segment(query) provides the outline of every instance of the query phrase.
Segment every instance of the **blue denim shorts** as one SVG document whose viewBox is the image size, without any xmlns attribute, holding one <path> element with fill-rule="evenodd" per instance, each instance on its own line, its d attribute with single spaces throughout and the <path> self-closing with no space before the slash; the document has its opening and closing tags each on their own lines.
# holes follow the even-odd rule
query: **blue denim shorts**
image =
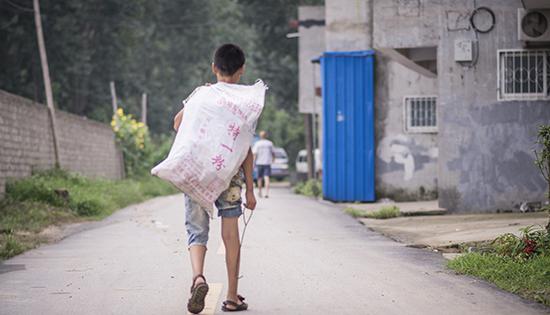
<svg viewBox="0 0 550 315">
<path fill-rule="evenodd" d="M 207 246 L 208 238 L 210 218 L 207 210 L 203 208 L 196 202 L 186 195 L 185 196 L 185 209 L 186 229 L 188 237 L 188 246 L 198 245 Z M 240 172 L 232 178 L 229 188 L 224 191 L 218 198 L 215 203 L 216 207 L 218 210 L 218 216 L 223 218 L 228 217 L 239 217 L 242 213 L 242 200 L 241 196 L 242 190 L 242 174 Z"/>
<path fill-rule="evenodd" d="M 271 176 L 272 170 L 271 165 L 256 165 L 257 170 L 257 174 L 258 178 L 262 178 L 266 176 Z"/>
</svg>

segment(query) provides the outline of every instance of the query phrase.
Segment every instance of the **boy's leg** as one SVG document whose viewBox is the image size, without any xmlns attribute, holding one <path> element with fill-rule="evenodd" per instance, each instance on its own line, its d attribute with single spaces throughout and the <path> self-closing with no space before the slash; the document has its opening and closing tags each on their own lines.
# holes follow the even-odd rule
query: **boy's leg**
<svg viewBox="0 0 550 315">
<path fill-rule="evenodd" d="M 203 274 L 205 254 L 207 249 L 206 245 L 207 245 L 209 229 L 209 221 L 210 219 L 208 213 L 189 197 L 185 196 L 186 218 L 186 222 L 185 222 L 188 238 L 188 244 L 193 272 L 193 277 Z"/>
<path fill-rule="evenodd" d="M 192 267 L 193 275 L 193 279 L 196 279 L 193 285 L 204 282 L 204 279 L 196 276 L 204 274 L 204 265 L 206 250 L 206 246 L 200 245 L 193 245 L 189 247 L 190 257 Z"/>
<path fill-rule="evenodd" d="M 226 300 L 230 301 L 239 306 L 244 303 L 238 299 L 238 282 L 240 258 L 240 240 L 238 224 L 238 219 L 242 214 L 242 201 L 241 197 L 242 187 L 242 179 L 239 172 L 231 181 L 229 188 L 220 195 L 216 202 L 216 206 L 218 209 L 218 214 L 222 219 L 221 228 L 222 238 L 225 248 L 226 263 L 228 282 L 228 287 Z M 230 309 L 234 309 L 237 307 L 228 302 L 224 307 Z"/>
<path fill-rule="evenodd" d="M 222 237 L 225 247 L 226 265 L 228 281 L 228 287 L 226 299 L 237 303 L 238 304 L 242 304 L 238 297 L 238 282 L 240 263 L 240 244 L 238 224 L 238 217 L 222 217 Z M 229 308 L 232 306 L 226 306 Z"/>
</svg>

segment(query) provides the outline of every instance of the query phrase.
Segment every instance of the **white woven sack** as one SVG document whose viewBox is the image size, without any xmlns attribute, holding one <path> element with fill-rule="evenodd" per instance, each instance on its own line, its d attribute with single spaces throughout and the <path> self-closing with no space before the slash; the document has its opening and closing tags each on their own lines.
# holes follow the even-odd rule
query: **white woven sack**
<svg viewBox="0 0 550 315">
<path fill-rule="evenodd" d="M 196 89 L 186 103 L 182 122 L 179 128 L 168 157 L 151 170 L 151 174 L 168 181 L 209 211 L 210 216 L 212 216 L 214 202 L 218 197 L 229 185 L 231 178 L 236 174 L 243 162 L 251 145 L 257 121 L 263 109 L 266 89 L 266 85 L 259 79 L 254 85 L 245 85 L 218 83 L 208 86 L 203 86 Z"/>
</svg>

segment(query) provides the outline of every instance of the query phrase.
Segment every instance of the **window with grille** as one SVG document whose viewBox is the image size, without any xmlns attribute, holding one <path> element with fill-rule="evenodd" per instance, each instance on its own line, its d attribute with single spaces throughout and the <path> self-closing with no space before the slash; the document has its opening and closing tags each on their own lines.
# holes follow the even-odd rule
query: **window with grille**
<svg viewBox="0 0 550 315">
<path fill-rule="evenodd" d="M 409 132 L 431 132 L 429 133 L 437 132 L 437 112 L 436 108 L 437 98 L 436 96 L 408 96 L 404 98 L 405 121 L 406 119 L 405 129 Z"/>
<path fill-rule="evenodd" d="M 512 50 L 498 50 L 498 96 L 499 100 L 543 100 L 550 99 L 550 50 L 527 50 L 516 49 Z"/>
</svg>

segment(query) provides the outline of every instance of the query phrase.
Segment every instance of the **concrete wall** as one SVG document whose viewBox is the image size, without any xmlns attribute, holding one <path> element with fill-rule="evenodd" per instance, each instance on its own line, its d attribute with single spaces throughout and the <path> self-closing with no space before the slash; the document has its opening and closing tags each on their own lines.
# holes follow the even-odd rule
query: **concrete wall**
<svg viewBox="0 0 550 315">
<path fill-rule="evenodd" d="M 369 23 L 369 18 L 371 14 L 372 4 L 371 0 L 325 0 L 325 7 L 326 31 L 325 33 L 326 51 L 348 51 L 368 49 L 372 47 L 372 32 L 371 23 Z"/>
<path fill-rule="evenodd" d="M 437 46 L 439 39 L 440 32 L 439 27 L 439 22 L 440 0 L 373 0 L 374 15 L 373 13 L 374 28 L 373 39 L 375 48 L 391 47 L 396 48 L 403 48 L 425 46 Z"/>
<path fill-rule="evenodd" d="M 397 200 L 435 199 L 437 188 L 437 159 L 438 155 L 437 142 L 437 133 L 410 133 L 405 130 L 404 96 L 437 95 L 437 80 L 422 75 L 405 67 L 404 66 L 381 55 L 377 55 L 376 66 L 375 126 L 376 144 L 376 189 L 378 198 L 385 197 Z"/>
<path fill-rule="evenodd" d="M 472 1 L 463 0 L 443 1 L 440 15 L 443 20 L 442 32 L 438 53 L 438 69 L 444 70 L 439 73 L 439 116 L 441 123 L 439 127 L 439 205 L 455 212 L 490 212 L 516 209 L 522 201 L 532 201 L 543 200 L 546 190 L 546 185 L 533 162 L 534 158 L 533 150 L 538 125 L 550 122 L 550 101 L 497 101 L 497 49 L 521 48 L 522 43 L 517 40 L 517 10 L 521 5 L 520 1 L 508 0 L 477 0 L 477 6 L 487 6 L 496 13 L 496 27 L 488 34 L 478 34 L 479 58 L 476 66 L 461 65 L 453 60 L 455 38 L 462 38 L 476 40 L 476 36 L 460 18 L 469 14 L 473 8 Z"/>
<path fill-rule="evenodd" d="M 412 70 L 395 61 L 384 54 L 383 48 L 413 48 L 437 46 L 439 39 L 439 10 L 438 1 L 402 0 L 373 1 L 373 43 L 376 53 L 376 94 L 375 98 L 376 110 L 375 116 L 377 153 L 376 166 L 376 188 L 378 197 L 387 197 L 399 200 L 435 198 L 437 190 L 437 133 L 410 133 L 405 130 L 404 96 L 438 95 L 437 78 L 429 77 Z"/>
<path fill-rule="evenodd" d="M 32 170 L 42 170 L 52 168 L 54 164 L 54 155 L 50 125 L 46 106 L 18 96 L 0 90 L 0 195 L 4 192 L 6 180 L 10 178 L 21 178 L 31 175 Z M 89 176 L 98 176 L 113 179 L 121 179 L 123 172 L 123 166 L 120 151 L 116 148 L 114 135 L 109 125 L 89 120 L 82 117 L 60 111 L 57 111 L 57 116 L 60 150 L 60 163 L 62 168 Z"/>
</svg>

